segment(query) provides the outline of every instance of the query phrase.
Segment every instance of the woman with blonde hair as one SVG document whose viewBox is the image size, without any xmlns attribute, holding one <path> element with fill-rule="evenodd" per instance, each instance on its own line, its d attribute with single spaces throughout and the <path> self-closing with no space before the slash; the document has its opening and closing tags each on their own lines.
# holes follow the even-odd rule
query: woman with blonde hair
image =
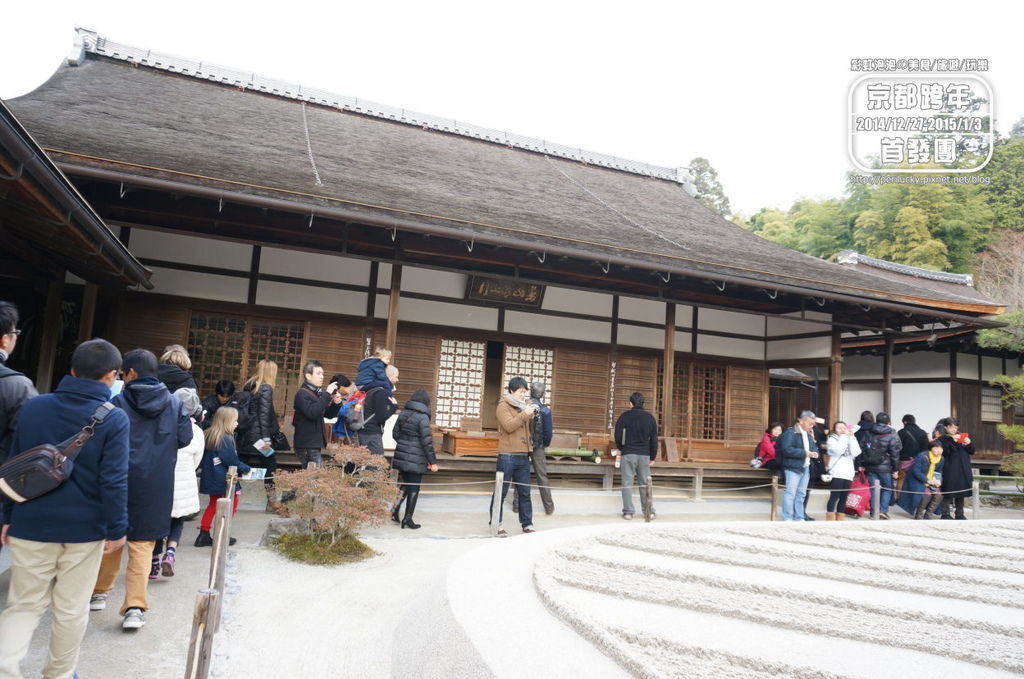
<svg viewBox="0 0 1024 679">
<path fill-rule="evenodd" d="M 236 512 L 241 490 L 240 485 L 237 481 L 234 488 L 227 488 L 227 473 L 229 467 L 235 466 L 240 474 L 247 473 L 251 468 L 239 459 L 233 435 L 238 423 L 238 412 L 234 407 L 221 407 L 215 414 L 212 423 L 205 433 L 205 449 L 201 465 L 200 492 L 209 495 L 209 502 L 201 520 L 199 533 L 194 544 L 198 547 L 213 545 L 213 540 L 210 531 L 215 514 L 217 501 L 231 493 L 233 496 L 232 513 Z M 228 543 L 234 544 L 235 540 L 231 538 Z"/>
<path fill-rule="evenodd" d="M 165 384 L 172 394 L 182 388 L 188 388 L 198 391 L 198 386 L 190 371 L 192 367 L 192 362 L 186 349 L 182 345 L 174 344 L 166 346 L 161 357 L 157 375 L 159 380 Z"/>
<path fill-rule="evenodd" d="M 267 477 L 264 482 L 267 499 L 266 513 L 275 513 L 279 506 L 276 497 L 276 489 L 273 477 L 277 468 L 275 451 L 261 452 L 253 445 L 262 440 L 271 440 L 280 430 L 274 406 L 273 390 L 278 376 L 278 366 L 274 361 L 267 359 L 258 361 L 255 372 L 244 385 L 243 391 L 249 395 L 239 400 L 239 405 L 248 409 L 246 431 L 238 433 L 240 455 L 249 465 L 265 468 Z"/>
</svg>

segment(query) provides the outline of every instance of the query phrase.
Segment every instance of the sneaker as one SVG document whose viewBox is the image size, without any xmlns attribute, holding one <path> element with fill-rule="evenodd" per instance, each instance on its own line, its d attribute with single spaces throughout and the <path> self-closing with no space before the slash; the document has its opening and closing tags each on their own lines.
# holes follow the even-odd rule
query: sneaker
<svg viewBox="0 0 1024 679">
<path fill-rule="evenodd" d="M 105 609 L 108 595 L 105 593 L 99 593 L 91 595 L 89 606 L 89 611 L 100 611 Z"/>
<path fill-rule="evenodd" d="M 524 527 L 522 531 L 524 533 L 535 533 L 536 529 L 531 525 Z"/>
<path fill-rule="evenodd" d="M 167 553 L 164 557 L 161 563 L 162 573 L 163 577 L 173 577 L 175 573 L 174 569 L 175 563 L 175 555 L 171 553 Z"/>
<path fill-rule="evenodd" d="M 650 515 L 650 520 L 654 521 L 657 517 L 657 513 L 652 511 Z"/>
<path fill-rule="evenodd" d="M 887 513 L 880 513 L 879 515 L 879 519 L 884 520 L 889 520 L 890 518 Z"/>
<path fill-rule="evenodd" d="M 149 580 L 155 580 L 159 578 L 161 573 L 161 563 L 158 561 L 151 563 L 151 569 L 149 575 Z"/>
<path fill-rule="evenodd" d="M 145 625 L 145 615 L 143 610 L 138 608 L 131 608 L 125 613 L 122 625 L 122 630 L 128 630 L 139 629 Z"/>
<path fill-rule="evenodd" d="M 633 514 L 628 513 L 624 513 L 621 517 L 625 520 L 632 520 L 633 518 Z"/>
<path fill-rule="evenodd" d="M 502 538 L 506 538 L 510 536 L 509 535 L 507 531 L 503 529 L 499 529 L 496 534 L 496 537 Z"/>
</svg>

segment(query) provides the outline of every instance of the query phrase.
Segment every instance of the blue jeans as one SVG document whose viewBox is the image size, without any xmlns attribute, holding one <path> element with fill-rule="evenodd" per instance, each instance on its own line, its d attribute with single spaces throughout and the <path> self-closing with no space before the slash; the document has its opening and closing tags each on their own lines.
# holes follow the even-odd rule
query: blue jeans
<svg viewBox="0 0 1024 679">
<path fill-rule="evenodd" d="M 531 477 L 530 456 L 527 452 L 520 454 L 499 454 L 497 462 L 497 470 L 504 472 L 504 478 L 499 505 L 498 525 L 502 524 L 504 500 L 507 494 L 511 482 L 517 483 L 515 491 L 518 495 L 519 505 L 519 517 L 522 528 L 532 526 L 532 504 L 530 492 Z M 493 493 L 492 495 L 492 509 L 493 507 Z"/>
<path fill-rule="evenodd" d="M 881 487 L 880 492 L 878 513 L 883 514 L 887 514 L 892 500 L 894 481 L 891 474 L 886 472 L 876 473 L 868 471 L 867 474 L 868 483 L 871 489 L 871 510 L 874 514 L 874 484 L 877 479 Z"/>
<path fill-rule="evenodd" d="M 784 469 L 785 486 L 783 495 L 782 516 L 783 521 L 789 521 L 794 520 L 801 521 L 805 520 L 804 509 L 804 501 L 810 476 L 810 467 L 804 467 L 800 470 L 796 471 Z"/>
</svg>

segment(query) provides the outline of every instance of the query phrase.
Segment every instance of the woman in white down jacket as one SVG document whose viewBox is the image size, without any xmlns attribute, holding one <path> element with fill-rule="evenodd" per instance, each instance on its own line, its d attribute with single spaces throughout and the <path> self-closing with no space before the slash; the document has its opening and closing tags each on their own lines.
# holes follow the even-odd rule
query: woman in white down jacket
<svg viewBox="0 0 1024 679">
<path fill-rule="evenodd" d="M 826 520 L 842 520 L 845 516 L 846 501 L 855 472 L 854 460 L 861 452 L 859 445 L 855 437 L 850 431 L 846 423 L 840 421 L 835 424 L 834 431 L 828 438 L 828 456 L 827 473 L 833 476 L 829 486 L 831 491 L 827 505 Z"/>
<path fill-rule="evenodd" d="M 175 482 L 169 532 L 166 542 L 166 551 L 164 551 L 164 540 L 157 540 L 154 547 L 150 576 L 150 579 L 156 579 L 162 574 L 166 577 L 174 576 L 176 551 L 183 531 L 185 517 L 197 513 L 200 509 L 200 504 L 196 471 L 203 457 L 204 451 L 204 441 L 203 432 L 196 420 L 201 420 L 203 409 L 196 390 L 189 388 L 182 388 L 173 393 L 182 402 L 183 410 L 192 417 L 193 438 L 190 444 L 178 450 L 175 472 Z"/>
</svg>

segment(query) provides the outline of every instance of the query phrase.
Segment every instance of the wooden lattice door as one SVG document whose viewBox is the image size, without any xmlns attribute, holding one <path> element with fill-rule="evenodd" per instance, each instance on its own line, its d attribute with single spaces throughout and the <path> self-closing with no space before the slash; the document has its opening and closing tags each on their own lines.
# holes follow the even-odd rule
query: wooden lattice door
<svg viewBox="0 0 1024 679">
<path fill-rule="evenodd" d="M 486 343 L 481 342 L 447 339 L 442 339 L 440 347 L 436 404 L 434 416 L 436 425 L 443 428 L 447 427 L 456 428 L 462 427 L 462 419 L 480 420 L 484 383 L 484 373 L 486 354 Z"/>
<path fill-rule="evenodd" d="M 502 382 L 503 390 L 512 377 L 523 377 L 529 384 L 535 381 L 543 382 L 546 386 L 546 392 L 543 401 L 546 405 L 551 405 L 553 397 L 553 379 L 554 351 L 550 349 L 510 345 L 506 345 L 503 366 L 503 375 Z"/>
</svg>

